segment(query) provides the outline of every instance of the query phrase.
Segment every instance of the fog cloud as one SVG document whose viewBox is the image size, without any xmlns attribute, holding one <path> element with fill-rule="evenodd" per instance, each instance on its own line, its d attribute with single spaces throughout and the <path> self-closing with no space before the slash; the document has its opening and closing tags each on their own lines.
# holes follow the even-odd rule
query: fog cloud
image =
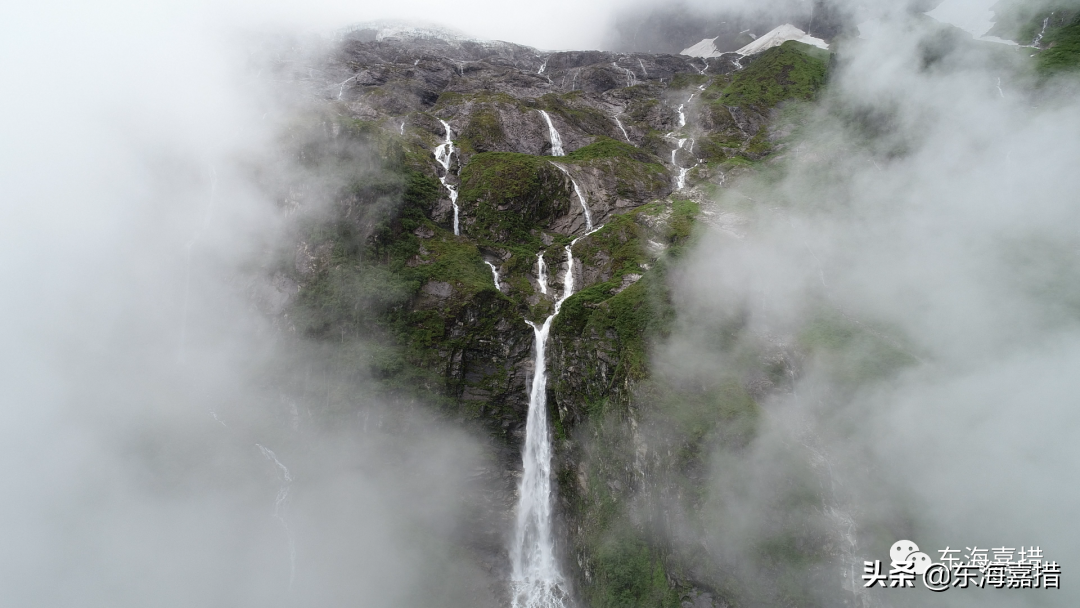
<svg viewBox="0 0 1080 608">
<path fill-rule="evenodd" d="M 280 5 L 256 16 L 253 5 L 113 2 L 93 5 L 46 3 L 4 8 L 1 61 L 7 84 L 0 120 L 5 136 L 0 155 L 4 200 L 0 210 L 0 276 L 6 286 L 0 309 L 0 376 L 6 393 L 0 413 L 0 450 L 6 499 L 0 509 L 0 586 L 7 604 L 60 606 L 325 605 L 425 605 L 435 595 L 450 605 L 475 605 L 475 592 L 489 575 L 447 558 L 452 542 L 464 532 L 463 501 L 483 489 L 472 473 L 487 462 L 480 441 L 413 408 L 382 402 L 360 378 L 344 377 L 325 365 L 325 355 L 282 332 L 252 304 L 270 263 L 279 255 L 291 218 L 253 179 L 253 167 L 268 166 L 281 152 L 281 118 L 295 109 L 296 97 L 279 98 L 257 77 L 258 58 L 248 58 L 249 33 L 306 7 Z M 341 6 L 308 6 L 312 18 L 299 25 L 322 28 Z"/>
<path fill-rule="evenodd" d="M 709 554 L 735 571 L 747 568 L 748 558 L 784 504 L 786 521 L 805 538 L 830 534 L 839 565 L 850 567 L 857 591 L 862 560 L 887 559 L 888 545 L 909 537 L 935 558 L 941 548 L 1040 546 L 1059 563 L 1077 563 L 1077 527 L 1070 521 L 1080 497 L 1068 479 L 1080 461 L 1072 436 L 1077 423 L 1077 382 L 1069 371 L 1080 365 L 1080 327 L 1077 314 L 1077 175 L 1080 123 L 1074 85 L 1039 84 L 1013 52 L 986 42 L 948 45 L 924 22 L 893 19 L 872 39 L 845 42 L 822 105 L 795 120 L 801 130 L 784 151 L 784 160 L 758 177 L 731 182 L 714 210 L 722 227 L 707 234 L 678 283 L 677 295 L 686 329 L 659 359 L 669 372 L 703 380 L 740 363 L 722 336 L 741 323 L 741 338 L 768 352 L 805 353 L 806 359 L 784 361 L 793 374 L 765 404 L 760 435 L 744 453 L 721 448 L 714 454 L 710 497 L 703 509 Z M 1075 592 L 872 593 L 869 605 L 1072 605 Z M 808 594 L 837 589 L 832 601 L 840 601 L 841 576 L 831 569 Z M 775 579 L 777 572 L 748 569 L 745 578 Z M 807 490 L 820 497 L 795 509 Z"/>
</svg>

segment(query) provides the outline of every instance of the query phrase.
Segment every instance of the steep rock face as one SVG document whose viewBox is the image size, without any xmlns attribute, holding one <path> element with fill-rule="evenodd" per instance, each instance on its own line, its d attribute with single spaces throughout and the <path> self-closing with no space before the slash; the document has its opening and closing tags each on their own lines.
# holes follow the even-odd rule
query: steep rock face
<svg viewBox="0 0 1080 608">
<path fill-rule="evenodd" d="M 665 274 L 692 236 L 703 192 L 723 187 L 725 179 L 768 155 L 775 143 L 765 128 L 780 101 L 808 98 L 824 78 L 826 61 L 790 44 L 768 51 L 738 70 L 729 57 L 704 61 L 677 56 L 591 52 L 546 53 L 506 43 L 396 39 L 366 40 L 347 39 L 324 67 L 325 81 L 311 86 L 322 93 L 326 113 L 303 148 L 318 179 L 333 174 L 331 213 L 315 214 L 298 237 L 292 259 L 279 270 L 279 283 L 297 291 L 274 304 L 296 331 L 314 340 L 364 344 L 343 364 L 365 369 L 387 395 L 436 404 L 447 417 L 483 429 L 490 439 L 500 469 L 484 473 L 502 493 L 485 498 L 481 509 L 498 530 L 480 529 L 466 541 L 494 579 L 505 583 L 506 545 L 532 377 L 533 331 L 525 321 L 540 322 L 551 313 L 567 268 L 564 248 L 574 241 L 574 293 L 552 325 L 548 358 L 550 415 L 555 434 L 561 536 L 567 570 L 584 604 L 606 605 L 627 593 L 640 605 L 721 604 L 706 583 L 626 516 L 629 500 L 657 500 L 662 475 L 685 479 L 697 466 L 684 448 L 637 432 L 640 396 L 657 390 L 650 375 L 648 344 L 666 332 L 672 316 Z M 737 378 L 702 390 L 702 418 L 727 410 L 738 420 L 752 416 L 754 401 Z M 320 194 L 301 179 L 282 197 L 301 207 Z M 431 152 L 446 139 L 444 120 L 449 125 L 455 148 L 445 171 Z M 548 113 L 566 155 L 551 157 L 553 137 L 540 111 Z M 461 235 L 452 234 L 453 208 L 447 186 L 457 189 Z M 504 604 L 503 588 L 478 604 Z M 588 235 L 584 204 L 595 230 Z M 688 187 L 676 189 L 680 173 Z"/>
</svg>

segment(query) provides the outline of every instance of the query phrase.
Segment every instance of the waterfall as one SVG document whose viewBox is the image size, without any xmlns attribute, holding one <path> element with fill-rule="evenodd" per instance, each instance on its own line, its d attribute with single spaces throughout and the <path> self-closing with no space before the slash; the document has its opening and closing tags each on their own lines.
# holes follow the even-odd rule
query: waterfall
<svg viewBox="0 0 1080 608">
<path fill-rule="evenodd" d="M 1044 36 L 1046 30 L 1048 26 L 1049 18 L 1050 17 L 1046 17 L 1043 22 L 1041 31 L 1037 35 L 1032 44 L 1032 46 L 1037 47 L 1040 43 Z"/>
<path fill-rule="evenodd" d="M 685 188 L 686 184 L 686 178 L 689 171 L 694 167 L 679 167 L 676 160 L 676 156 L 678 151 L 683 149 L 688 140 L 690 144 L 688 151 L 692 153 L 695 142 L 695 138 L 681 138 L 677 140 L 677 147 L 671 151 L 671 164 L 679 170 L 676 180 L 676 190 L 681 190 Z M 696 167 L 702 162 L 700 160 L 693 166 Z"/>
<path fill-rule="evenodd" d="M 552 164 L 565 174 L 571 181 L 574 189 L 583 209 L 586 221 L 586 231 L 591 231 L 593 228 L 591 213 L 588 207 L 584 196 L 578 184 L 566 169 L 558 165 Z"/>
<path fill-rule="evenodd" d="M 679 173 L 677 177 L 677 190 L 681 190 L 685 188 L 686 178 L 689 168 L 680 168 Z"/>
<path fill-rule="evenodd" d="M 540 67 L 538 72 L 536 73 L 542 75 L 544 72 L 546 68 L 549 59 L 545 59 L 545 60 Z"/>
<path fill-rule="evenodd" d="M 400 126 L 400 135 L 404 135 L 405 124 L 406 124 L 403 120 Z"/>
<path fill-rule="evenodd" d="M 546 122 L 549 130 L 549 136 L 552 150 L 551 153 L 552 156 L 565 156 L 562 146 L 562 140 L 547 112 L 543 110 L 539 110 Z"/>
<path fill-rule="evenodd" d="M 529 322 L 534 329 L 536 354 L 526 427 L 526 436 L 523 454 L 523 473 L 520 484 L 514 545 L 511 550 L 512 568 L 512 608 L 564 608 L 567 604 L 568 594 L 556 559 L 552 528 L 551 445 L 546 408 L 546 371 L 545 348 L 550 328 L 564 301 L 572 295 L 574 286 L 572 248 L 576 240 L 566 247 L 567 263 L 561 296 L 556 300 L 553 313 L 540 325 Z"/>
<path fill-rule="evenodd" d="M 615 121 L 618 127 L 621 131 L 625 138 L 628 143 L 631 143 L 628 135 L 618 116 L 615 116 Z"/>
<path fill-rule="evenodd" d="M 627 87 L 633 86 L 637 84 L 637 79 L 635 74 L 630 69 L 619 66 L 616 62 L 612 62 L 612 64 L 615 69 L 623 71 L 626 75 L 627 79 Z"/>
<path fill-rule="evenodd" d="M 546 266 L 543 257 L 543 251 L 537 254 L 538 260 L 538 283 L 541 293 L 545 295 L 547 294 L 547 283 Z"/>
<path fill-rule="evenodd" d="M 350 80 L 354 80 L 357 78 L 354 76 L 349 78 L 338 83 L 338 99 L 341 99 L 341 95 L 345 95 L 345 85 L 348 84 Z"/>
<path fill-rule="evenodd" d="M 643 75 L 647 78 L 648 78 L 648 74 L 646 69 L 643 63 L 642 59 L 639 58 L 639 64 L 643 72 Z"/>
<path fill-rule="evenodd" d="M 681 104 L 677 109 L 679 116 L 679 122 L 678 127 L 681 128 L 686 125 L 686 118 L 683 109 L 685 106 L 685 104 Z"/>
<path fill-rule="evenodd" d="M 451 157 L 453 153 L 454 149 L 451 130 L 449 124 L 444 120 L 440 119 L 445 131 L 445 142 L 436 147 L 434 151 L 434 155 L 437 161 L 444 169 L 443 175 L 440 177 L 440 181 L 444 187 L 448 190 L 453 207 L 454 213 L 453 230 L 455 236 L 460 235 L 459 226 L 459 208 L 456 202 L 458 195 L 457 189 L 447 182 L 447 176 L 449 178 Z"/>
<path fill-rule="evenodd" d="M 495 265 L 485 260 L 484 263 L 489 266 L 492 272 L 493 276 L 494 283 L 496 290 L 501 291 L 499 276 L 498 271 Z"/>
<path fill-rule="evenodd" d="M 292 533 L 285 519 L 285 512 L 291 484 L 293 480 L 289 471 L 279 460 L 274 452 L 260 444 L 256 443 L 263 455 L 277 467 L 282 484 L 275 500 L 274 518 L 278 520 L 284 529 L 289 549 L 290 569 L 289 588 L 291 589 L 295 578 L 296 562 L 296 549 Z"/>
</svg>

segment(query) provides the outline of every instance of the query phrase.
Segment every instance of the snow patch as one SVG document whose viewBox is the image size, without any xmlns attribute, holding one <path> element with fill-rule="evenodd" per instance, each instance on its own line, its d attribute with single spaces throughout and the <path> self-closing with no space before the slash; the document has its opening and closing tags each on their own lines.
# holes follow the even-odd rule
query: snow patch
<svg viewBox="0 0 1080 608">
<path fill-rule="evenodd" d="M 706 58 L 717 57 L 722 54 L 715 46 L 716 37 L 710 39 L 708 38 L 702 40 L 698 43 L 681 51 L 679 54 L 694 57 Z"/>
<path fill-rule="evenodd" d="M 824 40 L 811 36 L 800 29 L 790 24 L 784 24 L 763 35 L 749 44 L 735 51 L 744 56 L 756 54 L 780 45 L 787 41 L 792 40 L 828 50 L 829 46 Z"/>
</svg>

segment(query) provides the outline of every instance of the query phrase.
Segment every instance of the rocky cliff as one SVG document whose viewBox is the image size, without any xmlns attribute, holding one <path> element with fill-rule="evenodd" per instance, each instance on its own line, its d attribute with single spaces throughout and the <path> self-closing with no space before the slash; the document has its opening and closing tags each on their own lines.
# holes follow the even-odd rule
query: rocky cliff
<svg viewBox="0 0 1080 608">
<path fill-rule="evenodd" d="M 297 209 L 294 246 L 275 264 L 276 311 L 286 328 L 313 343 L 355 345 L 335 355 L 340 368 L 370 377 L 382 398 L 432 404 L 447 418 L 484 431 L 498 464 L 478 473 L 497 490 L 476 498 L 474 528 L 462 537 L 467 556 L 487 569 L 491 588 L 476 595 L 477 606 L 506 603 L 507 546 L 532 376 L 533 332 L 527 322 L 539 322 L 552 312 L 566 268 L 565 247 L 574 241 L 574 291 L 553 323 L 549 351 L 549 410 L 554 431 L 559 546 L 574 598 L 582 605 L 722 606 L 736 602 L 732 583 L 703 573 L 700 557 L 677 552 L 660 539 L 674 512 L 693 507 L 703 441 L 721 435 L 735 450 L 752 432 L 758 404 L 791 369 L 782 344 L 757 344 L 744 366 L 717 375 L 715 382 L 686 392 L 654 372 L 649 349 L 673 323 L 667 276 L 703 220 L 737 232 L 741 217 L 714 209 L 709 197 L 742 173 L 753 172 L 784 146 L 786 139 L 801 102 L 813 100 L 826 80 L 830 53 L 792 42 L 750 58 L 731 54 L 706 60 L 673 55 L 541 51 L 511 44 L 418 33 L 384 37 L 359 29 L 341 39 L 328 57 L 308 66 L 278 65 L 282 78 L 300 83 L 318 101 L 283 135 L 282 146 L 302 168 L 266 179 L 284 205 Z M 651 422 L 649 435 L 637 430 L 645 418 Z"/>
</svg>

